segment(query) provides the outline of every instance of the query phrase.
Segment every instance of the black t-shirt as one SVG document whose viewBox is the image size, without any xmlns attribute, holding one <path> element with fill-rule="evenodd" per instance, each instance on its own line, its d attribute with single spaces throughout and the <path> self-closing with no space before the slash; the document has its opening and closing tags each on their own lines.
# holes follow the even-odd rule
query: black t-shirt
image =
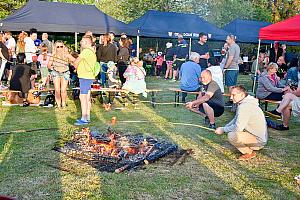
<svg viewBox="0 0 300 200">
<path fill-rule="evenodd" d="M 193 52 L 197 52 L 200 56 L 203 55 L 204 55 L 209 52 L 209 48 L 207 44 L 208 43 L 206 43 L 202 45 L 199 43 L 197 43 L 192 46 L 192 50 L 191 51 Z M 207 59 L 200 58 L 200 60 L 199 65 L 200 65 L 202 70 L 206 69 L 208 67 L 207 63 Z"/>
<path fill-rule="evenodd" d="M 166 59 L 168 61 L 173 61 L 174 60 L 175 50 L 174 48 L 168 48 L 166 52 L 165 60 Z"/>
<path fill-rule="evenodd" d="M 223 95 L 219 86 L 216 82 L 212 80 L 209 84 L 205 85 L 203 85 L 204 91 L 206 92 L 210 92 L 214 94 L 209 100 L 209 102 L 211 102 L 220 106 L 224 107 L 225 104 L 224 101 Z"/>
<path fill-rule="evenodd" d="M 30 76 L 31 78 L 31 67 L 27 65 L 23 64 L 19 64 L 12 67 L 12 77 L 10 83 L 10 89 L 13 90 L 17 90 L 22 92 L 23 93 L 28 93 L 31 87 Z"/>
<path fill-rule="evenodd" d="M 5 44 L 2 43 L 4 42 L 0 42 L 0 45 L 1 51 L 6 60 L 9 60 L 9 53 L 8 49 L 5 45 Z"/>
</svg>

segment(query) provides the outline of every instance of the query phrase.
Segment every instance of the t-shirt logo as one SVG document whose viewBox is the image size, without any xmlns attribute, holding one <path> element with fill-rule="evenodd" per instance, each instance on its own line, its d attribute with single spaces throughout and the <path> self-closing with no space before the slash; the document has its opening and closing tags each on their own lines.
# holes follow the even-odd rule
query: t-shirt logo
<svg viewBox="0 0 300 200">
<path fill-rule="evenodd" d="M 172 37 L 173 33 L 174 32 L 168 32 L 168 36 L 171 37 Z"/>
</svg>

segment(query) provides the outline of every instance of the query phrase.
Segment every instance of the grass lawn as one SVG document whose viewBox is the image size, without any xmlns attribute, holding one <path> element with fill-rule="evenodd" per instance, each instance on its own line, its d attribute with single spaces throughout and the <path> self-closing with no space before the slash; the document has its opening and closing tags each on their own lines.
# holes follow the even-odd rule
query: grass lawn
<svg viewBox="0 0 300 200">
<path fill-rule="evenodd" d="M 201 199 L 300 199 L 300 189 L 292 178 L 300 173 L 300 133 L 299 119 L 292 118 L 289 131 L 281 132 L 269 129 L 269 141 L 267 146 L 258 153 L 258 157 L 246 162 L 235 160 L 239 154 L 228 142 L 225 134 L 218 136 L 209 131 L 196 127 L 174 125 L 169 122 L 179 122 L 203 125 L 203 118 L 186 110 L 183 106 L 176 108 L 172 105 L 157 105 L 155 110 L 148 104 L 139 104 L 135 110 L 130 104 L 127 109 L 105 112 L 99 102 L 93 103 L 91 127 L 96 127 L 101 130 L 105 130 L 109 125 L 112 116 L 116 116 L 118 121 L 131 120 L 145 120 L 149 123 L 117 123 L 116 129 L 136 133 L 143 133 L 167 139 L 186 149 L 190 148 L 194 150 L 194 154 L 182 165 L 170 166 L 169 162 L 159 161 L 149 165 L 145 169 L 134 171 L 129 171 L 119 174 L 99 172 L 90 166 L 80 161 L 73 160 L 52 150 L 55 144 L 71 137 L 74 130 L 79 130 L 73 124 L 80 114 L 79 101 L 69 100 L 69 105 L 64 111 L 51 108 L 27 107 L 0 107 L 0 132 L 23 129 L 48 128 L 58 128 L 58 131 L 45 131 L 0 135 L 0 195 L 10 196 L 19 199 L 136 199 L 190 199 L 194 200 Z M 174 87 L 179 83 L 171 83 L 162 79 L 151 77 L 147 79 L 148 88 L 165 88 Z M 172 102 L 174 97 L 173 93 L 166 90 L 158 94 L 157 101 L 166 102 Z M 224 115 L 217 119 L 217 125 L 223 125 L 231 119 L 234 114 L 226 110 Z M 251 82 L 249 76 L 240 76 L 239 81 L 250 88 Z M 192 95 L 187 97 L 193 99 Z"/>
</svg>

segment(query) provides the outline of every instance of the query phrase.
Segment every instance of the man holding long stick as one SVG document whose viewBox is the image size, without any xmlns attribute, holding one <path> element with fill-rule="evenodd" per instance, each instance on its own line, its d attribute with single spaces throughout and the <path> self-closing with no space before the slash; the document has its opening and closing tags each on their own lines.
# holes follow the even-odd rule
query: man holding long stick
<svg viewBox="0 0 300 200">
<path fill-rule="evenodd" d="M 237 109 L 236 114 L 233 120 L 228 123 L 225 127 L 218 127 L 215 132 L 217 134 L 228 133 L 228 139 L 230 143 L 234 146 L 244 155 L 239 156 L 239 160 L 248 160 L 257 156 L 254 150 L 258 150 L 262 149 L 267 142 L 268 137 L 265 117 L 263 112 L 259 106 L 257 99 L 249 95 L 248 94 L 246 89 L 242 86 L 234 86 L 231 92 L 231 98 L 234 103 L 238 105 Z"/>
</svg>

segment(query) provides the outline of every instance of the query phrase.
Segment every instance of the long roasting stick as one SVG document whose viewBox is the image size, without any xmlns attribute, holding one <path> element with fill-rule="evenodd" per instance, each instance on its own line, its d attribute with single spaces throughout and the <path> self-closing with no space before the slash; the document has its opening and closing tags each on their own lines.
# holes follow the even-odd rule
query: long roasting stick
<svg viewBox="0 0 300 200">
<path fill-rule="evenodd" d="M 209 128 L 207 128 L 207 127 L 195 124 L 186 123 L 182 123 L 170 122 L 171 124 L 176 125 L 191 126 L 201 128 L 209 131 L 213 131 L 213 132 L 216 130 Z M 117 123 L 148 123 L 151 121 L 142 120 L 140 121 L 120 121 Z"/>
<path fill-rule="evenodd" d="M 23 129 L 10 131 L 0 132 L 0 135 L 11 134 L 15 133 L 19 133 L 34 132 L 40 131 L 53 130 L 59 130 L 59 128 L 40 128 L 38 129 L 33 129 L 25 130 Z"/>
</svg>

